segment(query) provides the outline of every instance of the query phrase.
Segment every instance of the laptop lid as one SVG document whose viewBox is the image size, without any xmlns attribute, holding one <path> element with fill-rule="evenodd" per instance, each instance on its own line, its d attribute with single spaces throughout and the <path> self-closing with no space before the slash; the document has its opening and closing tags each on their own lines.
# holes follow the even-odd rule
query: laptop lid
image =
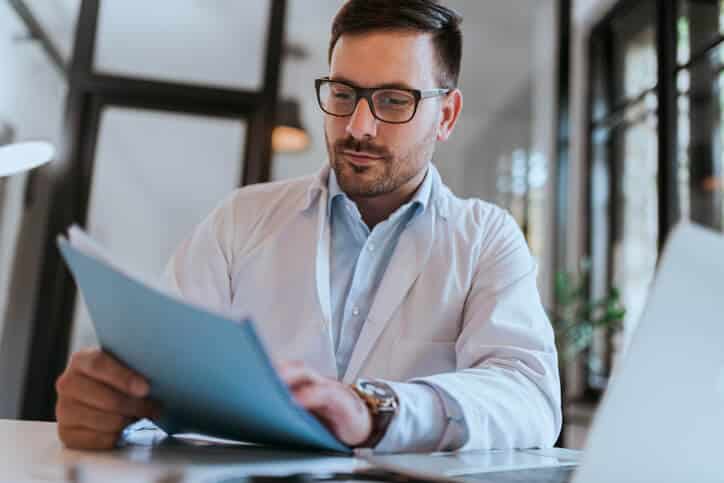
<svg viewBox="0 0 724 483">
<path fill-rule="evenodd" d="M 634 333 L 626 354 L 615 371 L 609 388 L 596 415 L 582 463 L 574 479 L 574 483 L 724 481 L 724 467 L 722 463 L 722 442 L 724 438 L 724 237 L 712 231 L 688 224 L 678 226 L 672 233 L 664 250 L 646 309 Z"/>
</svg>

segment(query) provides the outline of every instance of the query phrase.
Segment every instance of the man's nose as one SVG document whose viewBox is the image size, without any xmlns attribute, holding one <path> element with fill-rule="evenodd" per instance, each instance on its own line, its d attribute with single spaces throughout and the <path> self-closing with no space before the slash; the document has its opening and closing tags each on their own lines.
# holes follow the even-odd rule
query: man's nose
<svg viewBox="0 0 724 483">
<path fill-rule="evenodd" d="M 356 139 L 372 138 L 376 137 L 376 133 L 378 121 L 373 115 L 367 100 L 361 98 L 356 107 L 349 120 L 346 130 L 349 135 Z"/>
</svg>

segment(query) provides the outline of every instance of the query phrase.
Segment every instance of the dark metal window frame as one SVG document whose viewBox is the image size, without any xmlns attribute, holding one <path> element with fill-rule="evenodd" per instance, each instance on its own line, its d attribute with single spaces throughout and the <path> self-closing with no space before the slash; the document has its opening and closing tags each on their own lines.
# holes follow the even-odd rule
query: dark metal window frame
<svg viewBox="0 0 724 483">
<path fill-rule="evenodd" d="M 584 174 L 587 181 L 585 248 L 587 257 L 593 254 L 593 206 L 592 200 L 593 188 L 592 170 L 593 156 L 593 135 L 595 130 L 607 122 L 617 123 L 616 117 L 627 107 L 641 101 L 646 94 L 655 92 L 658 100 L 656 109 L 658 148 L 658 204 L 659 208 L 658 233 L 658 248 L 661 249 L 669 233 L 679 218 L 678 191 L 676 182 L 677 160 L 676 59 L 677 32 L 676 28 L 678 0 L 670 1 L 653 1 L 656 15 L 651 21 L 656 31 L 657 71 L 657 82 L 655 86 L 635 98 L 613 106 L 613 47 L 611 29 L 614 22 L 641 5 L 642 1 L 621 0 L 594 26 L 587 41 L 587 59 L 593 61 L 597 44 L 605 46 L 605 95 L 612 107 L 605 119 L 593 119 L 594 89 L 594 68 L 589 63 L 587 84 L 586 121 L 586 159 L 584 165 Z M 613 281 L 613 247 L 619 236 L 617 230 L 619 226 L 618 211 L 616 204 L 622 174 L 618 172 L 615 152 L 609 138 L 606 159 L 609 166 L 610 179 L 609 190 L 611 203 L 608 222 L 609 234 L 607 251 L 608 269 L 607 285 L 611 288 Z M 590 384 L 590 376 L 586 374 L 584 399 L 597 400 L 605 387 Z M 609 346 L 605 355 L 607 370 L 611 368 L 611 346 L 609 337 Z"/>
<path fill-rule="evenodd" d="M 100 121 L 104 109 L 111 106 L 191 114 L 247 121 L 243 174 L 239 185 L 269 181 L 272 151 L 271 138 L 278 97 L 287 0 L 270 0 L 269 22 L 266 41 L 263 87 L 258 91 L 217 88 L 103 74 L 94 71 L 94 59 L 100 0 L 82 0 L 76 28 L 73 56 L 67 69 L 69 90 L 66 102 L 64 147 L 54 169 L 59 172 L 58 181 L 51 188 L 50 208 L 43 243 L 43 260 L 37 290 L 43 297 L 34 309 L 21 411 L 22 419 L 53 420 L 56 396 L 54 383 L 65 367 L 68 356 L 77 289 L 56 248 L 56 237 L 74 222 L 82 226 L 86 223 L 94 169 L 94 161 Z M 22 2 L 15 2 L 22 12 Z M 57 62 L 57 56 L 50 56 Z"/>
<path fill-rule="evenodd" d="M 554 270 L 552 270 L 551 286 L 554 287 L 556 282 L 556 271 L 565 269 L 567 265 L 566 257 L 567 251 L 568 215 L 569 165 L 571 142 L 571 121 L 570 84 L 571 62 L 570 57 L 572 0 L 558 0 L 558 48 L 559 54 L 557 74 L 557 93 L 556 135 L 555 148 L 556 158 L 555 217 L 554 224 L 555 228 L 552 240 L 554 248 Z"/>
</svg>

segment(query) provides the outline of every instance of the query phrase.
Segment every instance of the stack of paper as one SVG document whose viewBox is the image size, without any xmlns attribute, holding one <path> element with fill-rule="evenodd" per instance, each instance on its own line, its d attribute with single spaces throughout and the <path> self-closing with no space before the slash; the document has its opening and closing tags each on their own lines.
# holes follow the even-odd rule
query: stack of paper
<svg viewBox="0 0 724 483">
<path fill-rule="evenodd" d="M 235 321 L 188 304 L 145 283 L 113 263 L 101 247 L 77 227 L 71 227 L 68 240 L 60 236 L 58 243 L 63 256 L 71 271 L 88 307 L 101 346 L 128 366 L 146 377 L 151 384 L 151 397 L 164 405 L 163 417 L 153 422 L 169 434 L 197 433 L 249 442 L 350 453 L 350 449 L 340 442 L 315 418 L 295 402 L 286 386 L 278 377 L 250 320 Z"/>
</svg>

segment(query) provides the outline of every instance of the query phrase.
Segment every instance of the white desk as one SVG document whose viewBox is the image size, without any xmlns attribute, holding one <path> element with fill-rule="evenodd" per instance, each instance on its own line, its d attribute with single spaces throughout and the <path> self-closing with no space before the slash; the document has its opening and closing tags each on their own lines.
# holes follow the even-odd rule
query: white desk
<svg viewBox="0 0 724 483">
<path fill-rule="evenodd" d="M 172 470 L 182 474 L 184 483 L 211 482 L 218 477 L 246 474 L 283 474 L 314 471 L 348 471 L 368 465 L 364 460 L 345 457 L 276 450 L 246 446 L 194 446 L 166 441 L 155 445 L 130 445 L 117 450 L 102 452 L 84 452 L 65 449 L 59 441 L 54 423 L 29 422 L 0 420 L 0 482 L 67 482 L 70 468 L 80 468 L 85 481 L 122 482 L 155 482 Z M 483 452 L 429 455 L 393 455 L 376 457 L 382 464 L 450 475 L 492 472 L 526 468 L 551 467 L 576 464 L 578 452 L 557 449 L 537 451 Z"/>
</svg>

